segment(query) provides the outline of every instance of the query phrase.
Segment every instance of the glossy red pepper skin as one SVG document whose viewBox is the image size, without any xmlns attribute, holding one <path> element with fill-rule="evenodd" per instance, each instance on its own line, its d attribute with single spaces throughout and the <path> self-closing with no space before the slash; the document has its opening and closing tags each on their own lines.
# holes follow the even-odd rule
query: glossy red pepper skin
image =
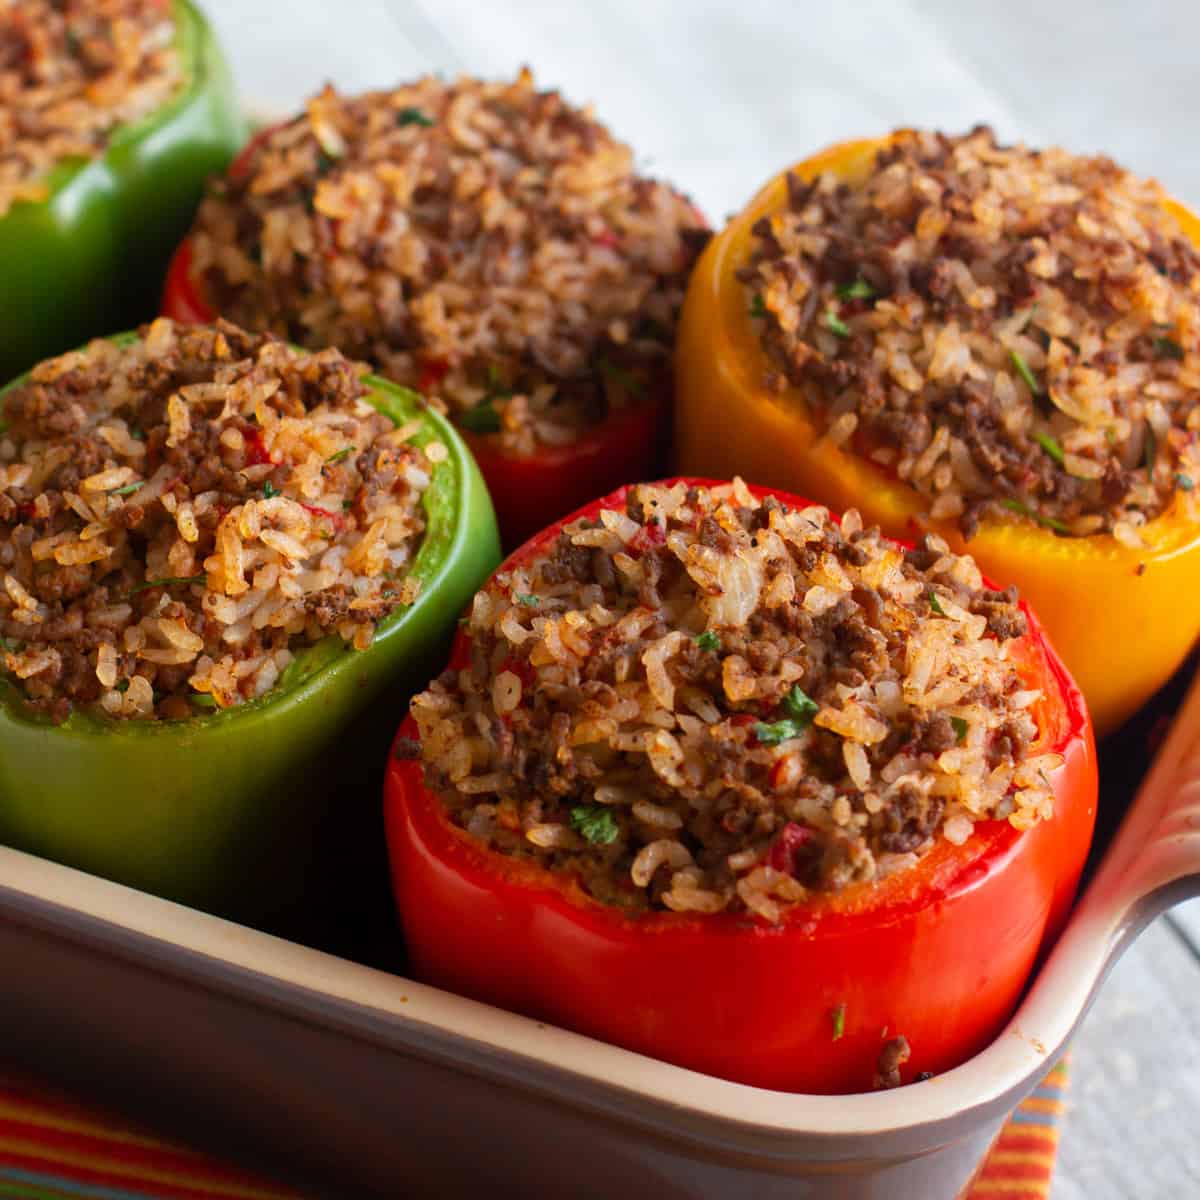
<svg viewBox="0 0 1200 1200">
<path fill-rule="evenodd" d="M 504 545 L 508 550 L 522 543 L 553 518 L 577 508 L 585 499 L 608 491 L 623 482 L 650 479 L 657 473 L 664 452 L 670 411 L 670 383 L 665 384 L 654 395 L 614 411 L 599 425 L 587 431 L 572 443 L 561 446 L 542 446 L 533 455 L 514 455 L 500 448 L 495 438 L 461 430 L 476 459 L 493 499 Z"/>
<path fill-rule="evenodd" d="M 1025 675 L 1046 690 L 1037 712 L 1045 749 L 1056 748 L 1066 760 L 1053 776 L 1057 816 L 1022 833 L 1005 821 L 982 822 L 961 848 L 943 840 L 912 869 L 874 883 L 802 904 L 777 926 L 742 914 L 629 916 L 591 900 L 573 880 L 484 849 L 448 821 L 415 761 L 392 758 L 385 783 L 385 816 L 395 893 L 414 974 L 424 981 L 716 1076 L 780 1090 L 830 1094 L 869 1090 L 883 1040 L 903 1033 L 913 1049 L 903 1077 L 948 1070 L 994 1039 L 1013 1009 L 1038 954 L 1059 931 L 1073 897 L 1094 824 L 1097 781 L 1092 727 L 1081 695 L 1031 615 L 1030 632 L 1018 648 Z M 533 556 L 557 535 L 561 522 L 524 545 L 505 565 Z M 624 489 L 583 509 L 575 517 L 624 506 Z M 460 631 L 452 662 L 465 663 L 470 643 Z M 411 716 L 399 736 L 418 737 Z"/>
<path fill-rule="evenodd" d="M 182 322 L 194 324 L 207 324 L 217 320 L 217 315 L 200 295 L 190 276 L 191 256 L 190 240 L 185 239 L 178 246 L 173 254 L 168 267 L 160 308 L 163 315 Z"/>
</svg>

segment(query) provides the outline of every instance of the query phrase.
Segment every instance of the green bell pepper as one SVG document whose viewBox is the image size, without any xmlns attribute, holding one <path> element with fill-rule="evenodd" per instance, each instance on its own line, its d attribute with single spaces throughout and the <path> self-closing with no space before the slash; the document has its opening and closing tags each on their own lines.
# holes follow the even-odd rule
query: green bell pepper
<svg viewBox="0 0 1200 1200">
<path fill-rule="evenodd" d="M 383 886 L 381 819 L 378 800 L 389 740 L 409 695 L 442 665 L 459 613 L 499 560 L 499 541 L 491 501 L 470 452 L 447 420 L 422 406 L 416 393 L 369 375 L 370 402 L 399 425 L 418 418 L 423 426 L 414 443 L 442 442 L 450 455 L 435 466 L 423 499 L 428 529 L 410 572 L 422 583 L 415 602 L 385 617 L 366 651 L 354 651 L 334 635 L 299 652 L 270 693 L 236 707 L 179 720 L 117 721 L 77 710 L 58 726 L 31 714 L 13 681 L 0 676 L 0 842 L 207 910 L 247 920 L 270 920 L 294 910 L 333 868 L 323 853 L 352 825 L 356 839 L 374 839 L 379 849 L 379 882 Z M 371 857 L 370 847 L 350 850 L 360 861 Z M 19 380 L 0 392 L 0 419 L 5 395 Z"/>
<path fill-rule="evenodd" d="M 45 357 L 61 352 L 93 336 L 132 325 L 155 314 L 161 281 L 172 252 L 191 222 L 208 176 L 223 171 L 247 137 L 245 124 L 237 104 L 230 74 L 210 26 L 190 0 L 172 0 L 184 79 L 180 89 L 160 110 L 115 131 L 103 156 L 89 161 L 64 160 L 48 175 L 49 198 L 39 202 L 17 202 L 0 220 L 0 379 L 7 379 Z"/>
</svg>

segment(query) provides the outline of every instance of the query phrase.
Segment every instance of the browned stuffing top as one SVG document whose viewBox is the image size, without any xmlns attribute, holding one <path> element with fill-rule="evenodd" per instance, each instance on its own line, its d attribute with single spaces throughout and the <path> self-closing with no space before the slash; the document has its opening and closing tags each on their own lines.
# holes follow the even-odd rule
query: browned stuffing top
<svg viewBox="0 0 1200 1200">
<path fill-rule="evenodd" d="M 1022 828 L 1053 812 L 1046 774 L 1062 759 L 1037 752 L 1036 692 L 1027 686 L 1007 648 L 1028 630 L 1013 593 L 989 592 L 971 558 L 954 556 L 936 537 L 907 552 L 847 514 L 840 527 L 823 508 L 789 509 L 772 497 L 760 503 L 739 480 L 715 489 L 647 484 L 631 489 L 626 508 L 572 524 L 538 557 L 498 574 L 476 597 L 469 621 L 470 664 L 447 672 L 413 702 L 427 784 L 441 795 L 453 820 L 495 850 L 574 874 L 594 898 L 631 909 L 750 910 L 772 921 L 808 893 L 881 878 L 916 862 L 939 835 L 959 844 L 970 836 L 974 819 L 1003 816 Z"/>
<path fill-rule="evenodd" d="M 184 717 L 212 707 L 229 707 L 269 691 L 299 648 L 335 632 L 361 650 L 370 643 L 377 620 L 416 595 L 403 577 L 425 529 L 420 499 L 429 479 L 429 464 L 447 449 L 434 442 L 423 452 L 409 442 L 418 425 L 398 428 L 366 402 L 361 368 L 331 349 L 314 355 L 228 325 L 188 328 L 159 319 L 124 346 L 103 340 L 37 366 L 26 381 L 0 398 L 0 668 L 14 678 L 33 707 L 61 721 L 79 704 L 116 717 Z"/>
<path fill-rule="evenodd" d="M 786 208 L 757 222 L 751 258 L 742 273 L 749 308 L 773 366 L 770 382 L 781 390 L 798 384 L 834 442 L 847 442 L 923 493 L 935 518 L 956 520 L 969 538 L 982 518 L 1031 519 L 1067 535 L 1112 531 L 1124 544 L 1141 545 L 1139 527 L 1200 481 L 1200 260 L 1156 183 L 1135 178 L 1107 159 L 997 145 L 991 131 L 981 127 L 959 138 L 902 129 L 879 151 L 866 177 L 845 183 L 829 173 L 807 183 L 789 175 Z"/>
<path fill-rule="evenodd" d="M 0 217 L 17 201 L 39 201 L 46 197 L 45 175 L 58 163 L 68 159 L 90 159 L 104 152 L 114 128 L 141 119 L 166 101 L 181 83 L 182 71 L 173 42 L 175 27 L 167 0 L 8 0 L 0 5 Z"/>
<path fill-rule="evenodd" d="M 676 319 L 688 273 L 706 235 L 693 205 L 672 189 L 635 172 L 632 153 L 585 110 L 570 106 L 557 92 L 538 92 L 526 70 L 511 84 L 425 78 L 390 91 L 347 98 L 328 88 L 310 100 L 304 113 L 270 133 L 231 178 L 213 184 L 197 218 L 192 266 L 212 306 L 249 328 L 272 330 L 306 346 L 336 345 L 406 385 L 441 396 L 455 419 L 474 433 L 501 433 L 504 446 L 516 452 L 573 440 L 615 406 L 634 403 L 667 386 Z"/>
</svg>

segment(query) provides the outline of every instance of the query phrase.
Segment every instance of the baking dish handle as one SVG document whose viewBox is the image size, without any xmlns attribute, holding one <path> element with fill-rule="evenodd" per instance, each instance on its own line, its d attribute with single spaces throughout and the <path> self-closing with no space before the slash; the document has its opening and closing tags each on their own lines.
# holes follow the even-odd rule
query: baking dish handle
<svg viewBox="0 0 1200 1200">
<path fill-rule="evenodd" d="M 1063 1012 L 1082 1017 L 1106 975 L 1122 953 L 1150 922 L 1182 900 L 1200 896 L 1200 673 L 1191 684 L 1168 735 L 1098 871 L 1084 895 L 1026 1002 L 1021 1024 L 1051 1032 L 1054 1045 L 1066 1041 L 1070 1030 L 1055 1028 Z"/>
<path fill-rule="evenodd" d="M 1143 783 L 1101 867 L 1086 894 L 1079 915 L 1087 919 L 1105 917 L 1114 924 L 1109 940 L 1109 964 L 1148 923 L 1180 901 L 1200 896 L 1200 673 L 1196 674 L 1173 721 L 1167 737 Z"/>
</svg>

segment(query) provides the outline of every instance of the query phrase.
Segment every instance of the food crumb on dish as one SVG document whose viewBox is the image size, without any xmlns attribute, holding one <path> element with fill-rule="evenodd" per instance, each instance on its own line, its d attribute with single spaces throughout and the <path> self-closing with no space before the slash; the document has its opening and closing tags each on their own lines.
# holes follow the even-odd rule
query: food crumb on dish
<svg viewBox="0 0 1200 1200">
<path fill-rule="evenodd" d="M 900 1067 L 911 1059 L 912 1051 L 907 1038 L 902 1035 L 898 1035 L 886 1041 L 879 1053 L 873 1083 L 874 1090 L 886 1090 L 900 1086 L 902 1082 Z"/>
</svg>

